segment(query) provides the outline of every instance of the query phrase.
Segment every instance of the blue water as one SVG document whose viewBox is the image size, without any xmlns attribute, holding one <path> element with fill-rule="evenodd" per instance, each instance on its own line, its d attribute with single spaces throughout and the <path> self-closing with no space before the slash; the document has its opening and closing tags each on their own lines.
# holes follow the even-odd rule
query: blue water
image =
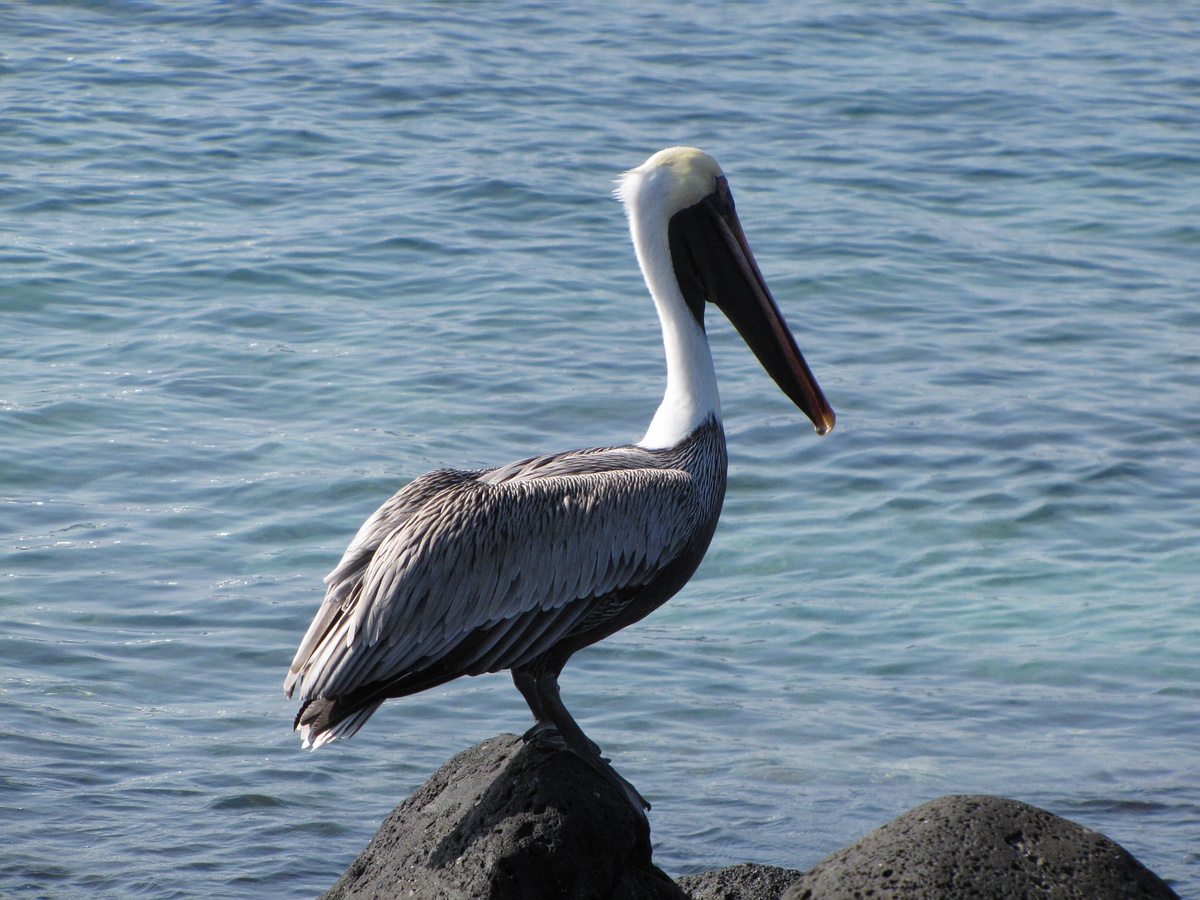
<svg viewBox="0 0 1200 900">
<path fill-rule="evenodd" d="M 432 466 L 497 464 L 529 453 L 638 439 L 659 401 L 663 368 L 658 324 L 634 263 L 612 179 L 665 145 L 698 144 L 722 161 L 759 261 L 839 417 L 836 431 L 819 440 L 714 309 L 709 316 L 731 451 L 730 495 L 712 550 L 691 585 L 652 618 L 573 659 L 562 685 L 579 720 L 651 802 L 657 861 L 674 875 L 747 860 L 802 868 L 915 804 L 951 792 L 989 792 L 1026 800 L 1112 836 L 1187 896 L 1200 896 L 1200 19 L 1194 4 L 988 3 L 635 3 L 95 2 L 0 6 L 0 845 L 0 895 L 16 897 L 311 897 L 331 885 L 393 806 L 457 750 L 531 721 L 506 675 L 473 679 L 385 706 L 354 740 L 302 752 L 281 680 L 331 567 L 363 518 L 394 489 Z"/>
</svg>

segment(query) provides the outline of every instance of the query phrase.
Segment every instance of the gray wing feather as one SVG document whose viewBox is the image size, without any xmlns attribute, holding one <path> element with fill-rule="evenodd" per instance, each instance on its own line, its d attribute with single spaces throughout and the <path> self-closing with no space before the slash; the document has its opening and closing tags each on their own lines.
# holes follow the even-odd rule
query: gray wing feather
<svg viewBox="0 0 1200 900">
<path fill-rule="evenodd" d="M 363 523 L 335 568 L 324 578 L 328 593 L 301 642 L 292 662 L 284 686 L 287 696 L 291 696 L 302 671 L 314 672 L 338 668 L 352 640 L 351 622 L 362 590 L 362 579 L 380 545 L 389 534 L 405 525 L 430 498 L 454 483 L 474 477 L 476 473 L 439 468 L 420 476 L 390 498 Z"/>
<path fill-rule="evenodd" d="M 619 467 L 622 458 L 589 456 L 551 464 L 543 457 L 480 474 L 439 469 L 417 479 L 382 506 L 364 524 L 327 581 L 328 594 L 298 652 L 285 686 L 289 692 L 302 677 L 304 697 L 338 694 L 373 681 L 397 677 L 456 655 L 468 635 L 476 635 L 468 656 L 456 661 L 464 674 L 498 670 L 547 649 L 584 616 L 595 600 L 617 590 L 643 585 L 683 550 L 700 516 L 698 490 L 690 473 L 676 469 Z"/>
</svg>

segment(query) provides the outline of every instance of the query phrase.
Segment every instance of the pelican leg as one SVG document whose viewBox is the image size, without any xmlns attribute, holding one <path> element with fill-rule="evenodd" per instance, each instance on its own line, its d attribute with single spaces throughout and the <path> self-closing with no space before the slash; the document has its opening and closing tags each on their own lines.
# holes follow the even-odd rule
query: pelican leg
<svg viewBox="0 0 1200 900">
<path fill-rule="evenodd" d="M 514 683 L 526 701 L 535 719 L 535 725 L 522 736 L 526 743 L 536 739 L 556 740 L 565 748 L 569 747 L 565 734 L 558 728 L 557 721 L 550 712 L 539 691 L 539 679 L 529 671 L 513 670 L 512 675 Z M 567 718 L 582 737 L 594 755 L 601 756 L 601 748 L 588 738 L 570 716 L 558 696 L 557 681 L 555 677 L 552 681 L 554 688 L 554 695 Z"/>
<path fill-rule="evenodd" d="M 523 670 L 512 670 L 512 676 L 514 683 L 527 703 L 535 719 L 535 725 L 523 734 L 523 742 L 528 743 L 537 739 L 553 741 L 560 745 L 565 750 L 567 746 L 565 739 L 558 733 L 557 729 L 547 713 L 539 695 L 536 678 L 531 672 Z M 598 746 L 593 745 L 598 755 L 600 751 Z"/>
<path fill-rule="evenodd" d="M 514 682 L 525 698 L 536 720 L 536 725 L 523 736 L 525 741 L 549 736 L 550 731 L 556 732 L 566 747 L 585 762 L 604 779 L 617 787 L 625 794 L 631 805 L 643 819 L 650 805 L 630 782 L 623 778 L 601 754 L 600 747 L 588 738 L 563 704 L 555 670 L 536 674 L 513 670 Z"/>
</svg>

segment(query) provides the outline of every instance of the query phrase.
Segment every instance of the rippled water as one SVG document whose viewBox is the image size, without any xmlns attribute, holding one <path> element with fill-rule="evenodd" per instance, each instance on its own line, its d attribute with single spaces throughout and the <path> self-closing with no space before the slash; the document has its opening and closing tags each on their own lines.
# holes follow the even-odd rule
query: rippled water
<svg viewBox="0 0 1200 900">
<path fill-rule="evenodd" d="M 393 806 L 452 754 L 494 733 L 526 729 L 529 715 L 505 675 L 468 680 L 385 707 L 356 739 L 302 753 L 280 688 L 286 665 L 321 596 L 321 580 L 364 517 L 397 486 L 434 465 L 483 466 L 534 452 L 639 438 L 658 401 L 662 379 L 661 342 L 611 189 L 614 176 L 671 143 L 703 145 L 724 164 L 753 248 L 840 420 L 831 436 L 818 440 L 718 315 L 710 320 L 731 449 L 731 488 L 713 549 L 691 585 L 648 621 L 576 656 L 563 679 L 567 703 L 651 802 L 657 861 L 675 875 L 747 859 L 802 868 L 914 804 L 950 792 L 992 792 L 1031 802 L 1111 835 L 1186 895 L 1200 895 L 1200 310 L 1200 17 L 1190 4 L 743 4 L 645 2 L 622 4 L 89 2 L 0 6 L 0 498 L 3 514 L 0 667 L 0 894 L 17 897 L 311 897 L 330 885 Z"/>
</svg>

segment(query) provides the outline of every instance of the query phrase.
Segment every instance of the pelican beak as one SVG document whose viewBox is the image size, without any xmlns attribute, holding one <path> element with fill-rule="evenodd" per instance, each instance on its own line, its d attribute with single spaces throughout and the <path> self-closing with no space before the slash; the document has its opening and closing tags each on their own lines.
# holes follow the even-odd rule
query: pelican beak
<svg viewBox="0 0 1200 900">
<path fill-rule="evenodd" d="M 812 421 L 819 436 L 834 428 L 835 416 L 802 355 L 754 259 L 738 219 L 725 177 L 717 177 L 716 190 L 702 201 L 672 217 L 669 226 L 669 245 L 677 280 L 691 310 L 703 328 L 703 302 L 712 302 L 723 312 L 779 387 Z"/>
</svg>

